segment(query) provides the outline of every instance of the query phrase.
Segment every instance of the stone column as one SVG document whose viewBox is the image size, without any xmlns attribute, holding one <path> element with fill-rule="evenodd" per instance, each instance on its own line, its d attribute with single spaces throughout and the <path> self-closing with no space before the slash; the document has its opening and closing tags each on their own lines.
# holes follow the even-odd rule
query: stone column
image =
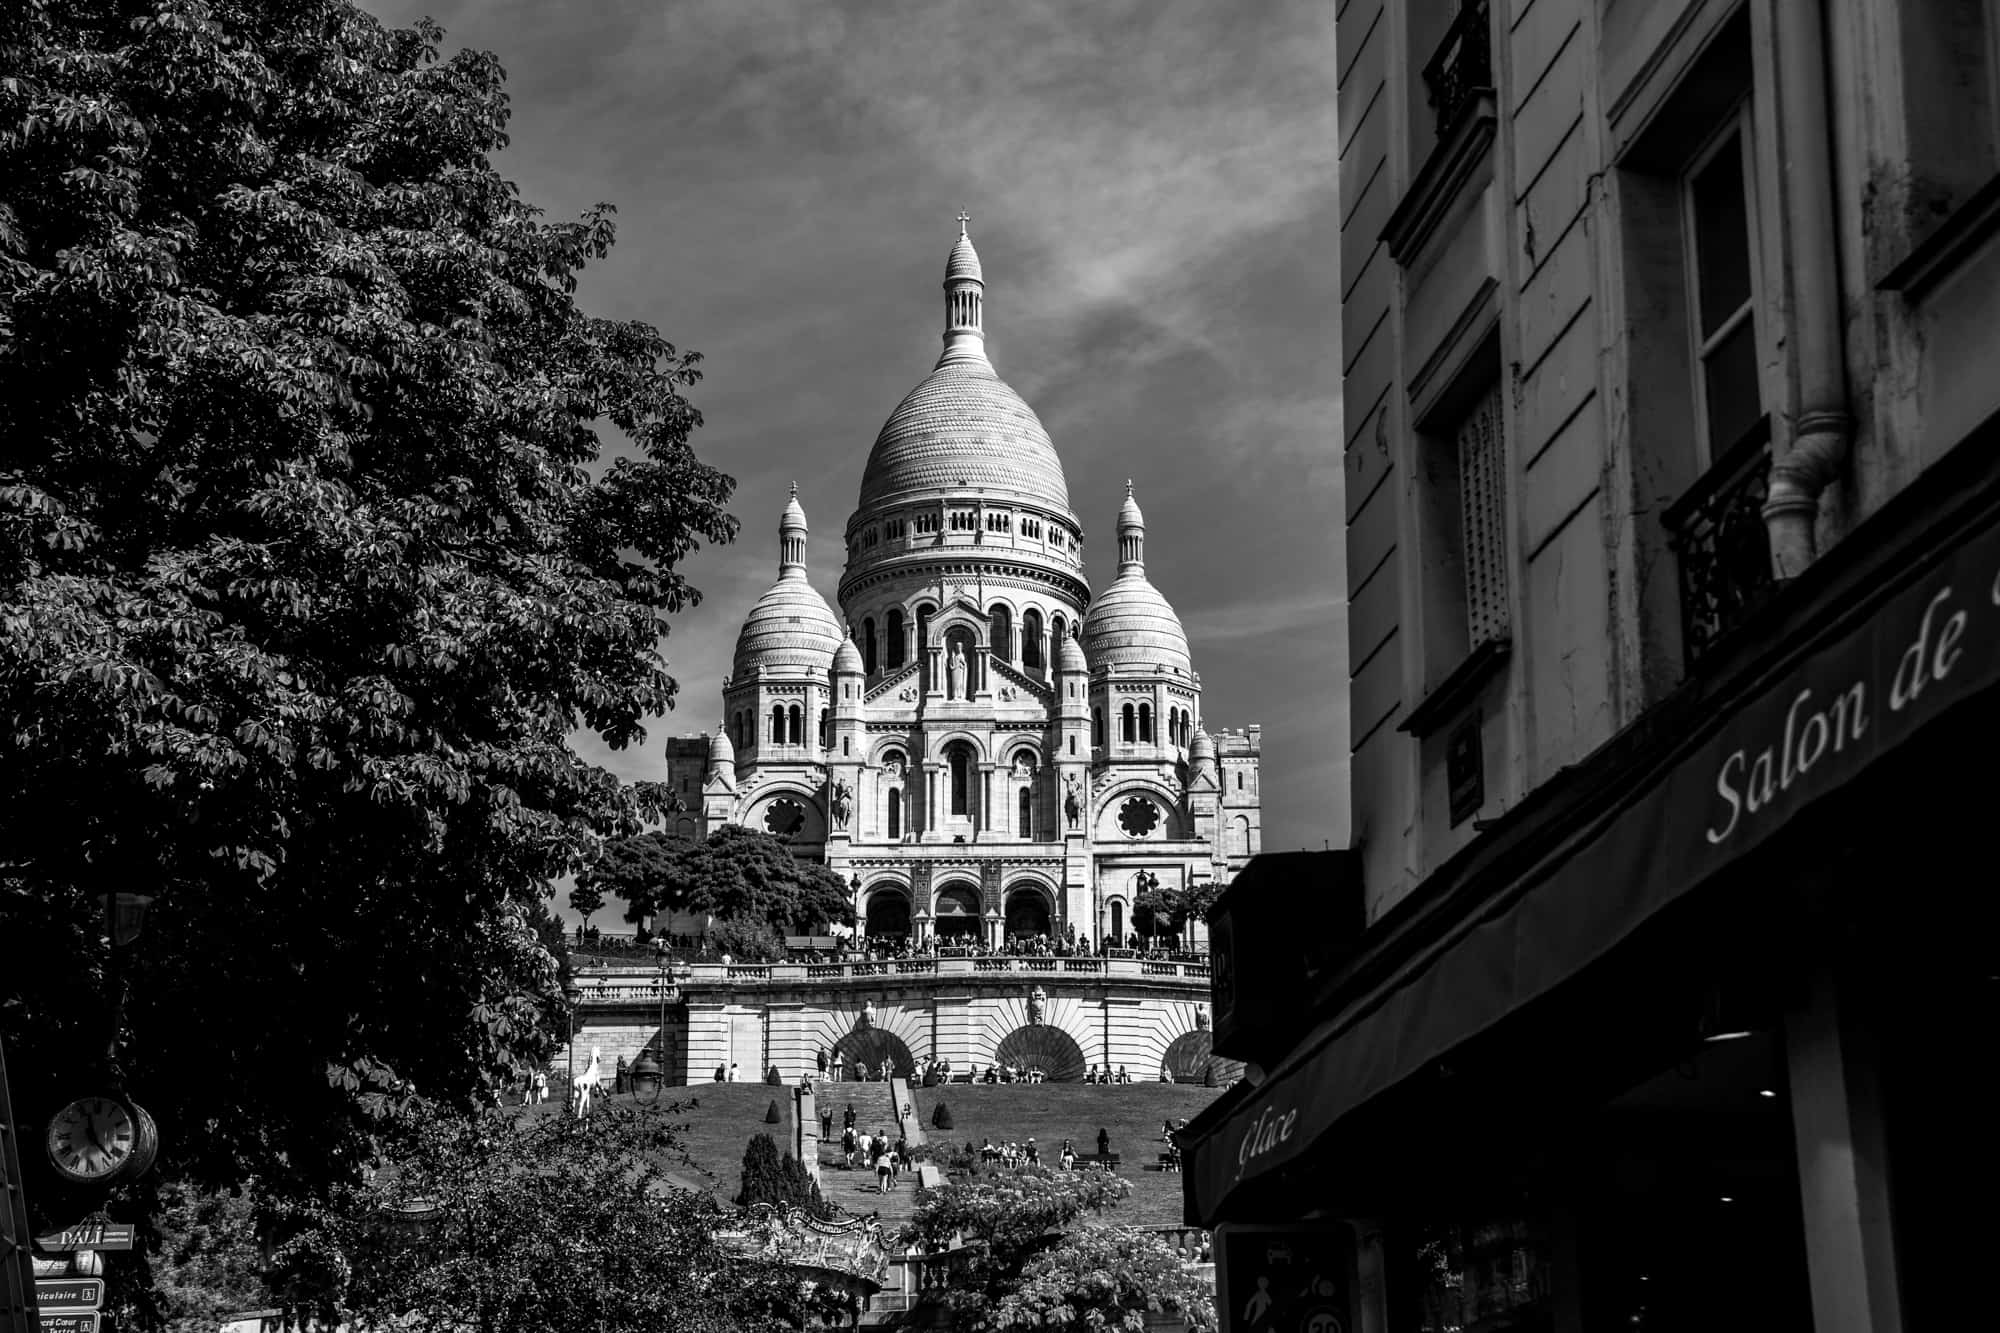
<svg viewBox="0 0 2000 1333">
<path fill-rule="evenodd" d="M 975 835 L 984 837 L 991 836 L 995 831 L 994 800 L 995 766 L 989 763 L 981 765 L 978 802 L 980 814 L 975 823 Z"/>
<path fill-rule="evenodd" d="M 990 668 L 992 653 L 990 646 L 982 645 L 976 648 L 973 659 L 969 664 L 968 697 L 989 697 L 994 693 Z"/>
<path fill-rule="evenodd" d="M 941 667 L 941 659 L 942 649 L 935 645 L 924 647 L 926 675 L 924 693 L 928 695 L 942 695 L 946 684 Z"/>
</svg>

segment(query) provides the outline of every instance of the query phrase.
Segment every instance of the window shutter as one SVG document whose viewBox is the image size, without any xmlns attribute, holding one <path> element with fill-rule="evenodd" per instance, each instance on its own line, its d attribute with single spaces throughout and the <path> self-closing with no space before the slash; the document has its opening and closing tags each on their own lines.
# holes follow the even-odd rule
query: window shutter
<svg viewBox="0 0 2000 1333">
<path fill-rule="evenodd" d="M 1462 526 L 1462 549 L 1469 641 L 1471 648 L 1509 637 L 1502 473 L 1504 454 L 1501 393 L 1498 384 L 1478 402 L 1459 425 L 1456 441 Z"/>
</svg>

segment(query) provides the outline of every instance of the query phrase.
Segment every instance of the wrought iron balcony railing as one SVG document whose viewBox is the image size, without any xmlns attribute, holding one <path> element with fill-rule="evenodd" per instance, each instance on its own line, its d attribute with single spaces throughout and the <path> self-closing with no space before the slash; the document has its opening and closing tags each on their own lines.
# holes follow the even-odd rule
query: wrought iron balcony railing
<svg viewBox="0 0 2000 1333">
<path fill-rule="evenodd" d="M 1448 138 L 1465 109 L 1481 94 L 1491 94 L 1493 87 L 1489 6 L 1488 0 L 1463 0 L 1445 37 L 1423 71 L 1430 106 L 1436 111 L 1436 131 L 1438 138 Z"/>
<path fill-rule="evenodd" d="M 1664 515 L 1678 559 L 1685 661 L 1690 671 L 1755 609 L 1774 588 L 1768 534 L 1762 511 L 1767 495 L 1771 459 L 1769 422 L 1766 416 L 1740 438 Z"/>
</svg>

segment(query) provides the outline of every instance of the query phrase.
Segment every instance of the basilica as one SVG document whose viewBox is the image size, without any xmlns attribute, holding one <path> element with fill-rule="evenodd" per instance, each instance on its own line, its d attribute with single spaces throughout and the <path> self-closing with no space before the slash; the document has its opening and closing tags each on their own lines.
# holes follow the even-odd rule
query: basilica
<svg viewBox="0 0 2000 1333">
<path fill-rule="evenodd" d="M 996 373 L 986 354 L 982 267 L 963 220 L 946 265 L 944 349 L 935 367 L 892 411 L 869 455 L 846 533 L 838 618 L 808 580 L 808 520 L 795 488 L 778 524 L 777 578 L 744 619 L 715 734 L 668 742 L 669 781 L 685 806 L 676 831 L 696 837 L 727 823 L 766 829 L 849 879 L 868 936 L 1003 945 L 1021 936 L 1128 937 L 1141 890 L 1226 883 L 1260 849 L 1259 730 L 1209 731 L 1186 635 L 1172 607 L 1145 572 L 1145 520 L 1129 482 L 1116 516 L 1117 574 L 1094 598 L 1084 575 L 1084 537 L 1055 447 L 1035 413 Z"/>
</svg>

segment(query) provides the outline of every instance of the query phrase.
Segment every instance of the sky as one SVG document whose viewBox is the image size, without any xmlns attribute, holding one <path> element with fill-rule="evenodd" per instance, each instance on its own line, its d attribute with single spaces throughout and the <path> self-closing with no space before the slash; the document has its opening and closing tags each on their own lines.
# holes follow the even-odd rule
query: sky
<svg viewBox="0 0 2000 1333">
<path fill-rule="evenodd" d="M 809 519 L 811 579 L 835 609 L 843 536 L 871 445 L 894 405 L 933 367 L 940 349 L 943 265 L 964 209 L 986 274 L 987 351 L 996 369 L 1038 413 L 1062 456 L 1093 589 L 1115 573 L 1114 517 L 1129 477 L 1147 518 L 1147 574 L 1180 614 L 1200 677 L 1208 729 L 1263 724 L 1263 846 L 1268 850 L 1346 846 L 1348 726 L 1338 318 L 1334 7 L 1321 0 L 854 0 L 363 0 L 388 23 L 430 15 L 446 28 L 445 47 L 492 50 L 506 70 L 513 118 L 500 169 L 554 219 L 605 201 L 617 206 L 618 246 L 584 276 L 577 298 L 594 315 L 643 319 L 703 358 L 696 452 L 737 479 L 738 541 L 686 562 L 703 602 L 677 616 L 663 647 L 682 693 L 642 746 L 618 753 L 581 734 L 575 748 L 625 778 L 663 777 L 665 737 L 713 730 L 741 618 L 777 574 L 777 520 L 794 480 Z"/>
</svg>

